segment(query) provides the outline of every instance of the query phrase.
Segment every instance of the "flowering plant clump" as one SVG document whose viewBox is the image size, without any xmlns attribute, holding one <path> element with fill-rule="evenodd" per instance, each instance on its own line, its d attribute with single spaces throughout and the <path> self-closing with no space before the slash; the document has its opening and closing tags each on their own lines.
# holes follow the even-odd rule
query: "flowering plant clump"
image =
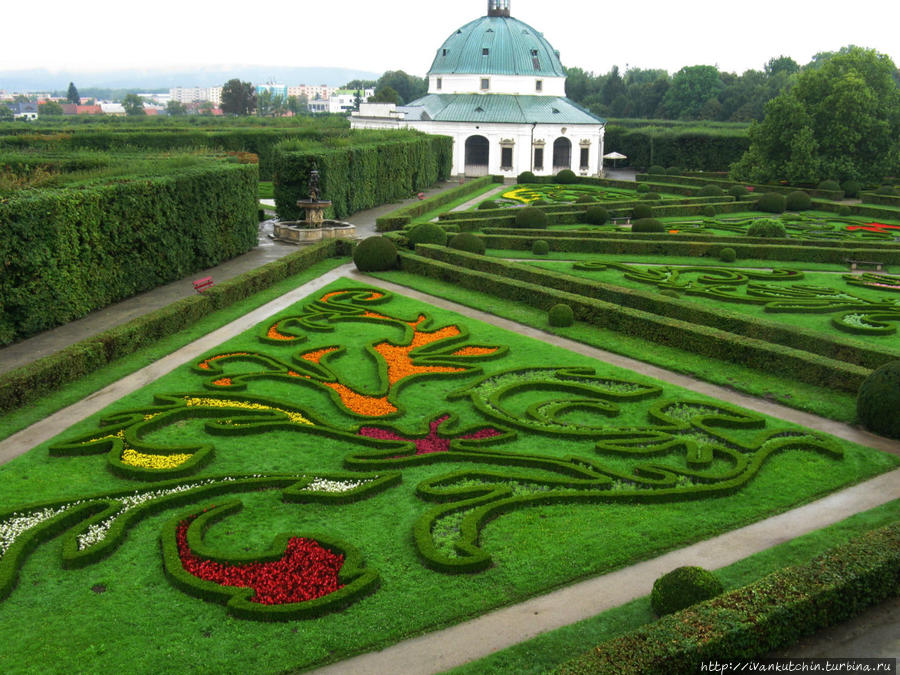
<svg viewBox="0 0 900 675">
<path fill-rule="evenodd" d="M 321 546 L 314 540 L 296 537 L 289 540 L 283 557 L 277 561 L 261 563 L 235 564 L 222 563 L 202 558 L 193 553 L 187 543 L 187 531 L 196 516 L 184 520 L 179 524 L 176 535 L 179 558 L 184 569 L 196 578 L 226 586 L 248 587 L 256 591 L 249 601 L 265 605 L 276 605 L 303 602 L 320 598 L 343 588 L 338 577 L 345 558 L 341 555 L 337 555 Z"/>
<path fill-rule="evenodd" d="M 450 415 L 444 415 L 429 423 L 429 434 L 422 438 L 405 437 L 393 431 L 374 427 L 361 427 L 357 433 L 362 436 L 381 440 L 404 441 L 414 443 L 416 450 L 416 455 L 450 452 L 452 440 L 481 440 L 500 436 L 504 433 L 492 427 L 483 428 L 470 433 L 449 437 L 441 437 L 438 430 L 450 419 Z"/>
<path fill-rule="evenodd" d="M 371 480 L 359 480 L 355 481 L 347 480 L 345 481 L 331 480 L 323 478 L 315 478 L 304 490 L 312 492 L 341 493 L 349 492 L 358 488 L 371 482 Z"/>
</svg>

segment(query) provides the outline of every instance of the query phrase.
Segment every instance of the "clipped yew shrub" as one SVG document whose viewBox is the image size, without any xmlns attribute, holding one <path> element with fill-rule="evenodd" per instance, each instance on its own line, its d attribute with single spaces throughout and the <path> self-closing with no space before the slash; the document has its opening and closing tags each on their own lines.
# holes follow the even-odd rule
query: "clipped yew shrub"
<svg viewBox="0 0 900 675">
<path fill-rule="evenodd" d="M 753 221 L 747 231 L 747 236 L 753 237 L 772 238 L 787 238 L 787 232 L 783 222 L 774 219 L 764 218 L 760 218 Z"/>
<path fill-rule="evenodd" d="M 538 182 L 537 178 L 533 172 L 529 171 L 526 171 L 519 174 L 517 178 L 517 182 L 521 184 L 532 184 Z"/>
<path fill-rule="evenodd" d="M 655 175 L 667 175 L 667 171 L 665 167 L 658 165 L 651 165 L 647 171 L 648 174 Z"/>
<path fill-rule="evenodd" d="M 525 229 L 546 229 L 548 222 L 548 218 L 545 212 L 537 208 L 529 206 L 518 210 L 515 222 L 515 227 Z"/>
<path fill-rule="evenodd" d="M 548 255 L 550 250 L 549 243 L 545 240 L 535 240 L 532 245 L 532 253 L 535 255 Z"/>
<path fill-rule="evenodd" d="M 852 214 L 850 207 L 846 205 L 842 205 L 838 207 L 837 214 L 841 217 L 848 217 Z"/>
<path fill-rule="evenodd" d="M 494 209 L 498 208 L 498 204 L 492 200 L 485 200 L 478 205 L 477 210 L 483 210 Z"/>
<path fill-rule="evenodd" d="M 632 217 L 637 219 L 650 218 L 653 212 L 651 206 L 646 204 L 638 204 L 633 208 L 632 213 Z"/>
<path fill-rule="evenodd" d="M 588 194 L 582 194 L 577 198 L 575 203 L 580 204 L 593 203 L 597 200 L 594 197 Z"/>
<path fill-rule="evenodd" d="M 554 327 L 571 327 L 574 323 L 574 311 L 569 305 L 560 303 L 551 307 L 548 313 L 548 320 L 550 325 Z"/>
<path fill-rule="evenodd" d="M 464 232 L 456 235 L 449 240 L 448 246 L 454 249 L 476 254 L 483 255 L 486 249 L 484 241 L 476 235 L 468 232 Z"/>
<path fill-rule="evenodd" d="M 364 272 L 374 272 L 390 270 L 396 267 L 398 258 L 396 247 L 391 240 L 383 236 L 373 236 L 362 241 L 355 249 L 353 253 L 353 261 L 359 271 Z"/>
<path fill-rule="evenodd" d="M 812 208 L 812 201 L 809 194 L 803 191 L 793 191 L 787 195 L 785 202 L 786 204 L 786 209 L 790 211 L 805 211 Z"/>
<path fill-rule="evenodd" d="M 651 190 L 650 186 L 644 183 L 639 183 L 636 188 L 636 192 L 640 194 L 644 194 L 650 192 Z"/>
<path fill-rule="evenodd" d="M 726 247 L 719 251 L 719 259 L 723 262 L 730 263 L 735 262 L 736 258 L 736 253 L 734 249 L 730 247 Z"/>
<path fill-rule="evenodd" d="M 412 228 L 408 234 L 408 239 L 409 247 L 413 249 L 419 244 L 431 244 L 443 246 L 447 244 L 447 234 L 441 227 L 433 223 L 423 223 Z"/>
<path fill-rule="evenodd" d="M 648 192 L 642 197 L 646 200 L 657 201 L 662 199 L 661 195 L 656 192 Z"/>
<path fill-rule="evenodd" d="M 785 196 L 777 193 L 766 193 L 760 197 L 755 206 L 757 210 L 770 213 L 783 213 L 786 208 L 786 200 Z"/>
<path fill-rule="evenodd" d="M 724 590 L 722 583 L 714 574 L 700 567 L 688 566 L 678 568 L 664 575 L 655 581 L 651 594 L 651 605 L 655 613 L 659 616 L 664 616 L 709 599 L 721 594 Z"/>
<path fill-rule="evenodd" d="M 844 196 L 848 198 L 858 198 L 862 188 L 861 184 L 857 181 L 851 179 L 843 183 L 842 188 L 844 192 Z"/>
<path fill-rule="evenodd" d="M 660 295 L 667 297 L 674 298 L 680 298 L 680 294 L 675 290 L 670 288 L 666 288 L 659 291 Z"/>
<path fill-rule="evenodd" d="M 665 226 L 660 220 L 652 218 L 641 218 L 633 222 L 632 227 L 632 232 L 639 233 L 661 233 L 665 231 Z"/>
<path fill-rule="evenodd" d="M 568 169 L 564 169 L 556 175 L 556 181 L 560 184 L 565 185 L 570 184 L 574 184 L 577 180 L 577 176 L 572 170 Z"/>
<path fill-rule="evenodd" d="M 876 194 L 880 195 L 889 196 L 893 196 L 897 194 L 897 192 L 894 186 L 887 184 L 881 186 L 876 190 Z"/>
<path fill-rule="evenodd" d="M 735 185 L 728 188 L 727 193 L 728 194 L 738 200 L 748 198 L 746 197 L 750 194 L 746 187 L 739 185 Z"/>
<path fill-rule="evenodd" d="M 700 189 L 697 193 L 697 196 L 706 197 L 712 197 L 721 196 L 725 193 L 718 185 L 708 184 Z"/>
<path fill-rule="evenodd" d="M 865 380 L 860 388 L 857 400 L 857 412 L 859 420 L 868 430 L 890 438 L 900 439 L 900 360 L 887 363 L 876 370 Z"/>
<path fill-rule="evenodd" d="M 584 220 L 587 224 L 596 225 L 602 225 L 609 221 L 609 214 L 606 208 L 599 206 L 592 206 L 587 208 L 584 216 Z"/>
<path fill-rule="evenodd" d="M 712 205 L 708 205 L 702 208 L 702 213 L 703 215 L 710 218 L 714 218 L 717 214 L 716 208 Z"/>
<path fill-rule="evenodd" d="M 668 167 L 666 171 L 667 175 L 672 176 L 682 175 L 682 170 L 680 167 L 672 166 L 673 167 Z"/>
<path fill-rule="evenodd" d="M 818 184 L 818 188 L 819 190 L 839 192 L 843 192 L 842 188 L 839 182 L 835 180 L 824 180 Z"/>
</svg>

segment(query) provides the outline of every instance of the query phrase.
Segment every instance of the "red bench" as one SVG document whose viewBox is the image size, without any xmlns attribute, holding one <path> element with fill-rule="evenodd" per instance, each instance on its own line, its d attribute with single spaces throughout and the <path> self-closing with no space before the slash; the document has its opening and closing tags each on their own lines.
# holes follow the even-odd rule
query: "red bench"
<svg viewBox="0 0 900 675">
<path fill-rule="evenodd" d="M 214 282 L 211 276 L 200 279 L 194 281 L 193 286 L 194 290 L 199 293 L 203 293 L 207 289 L 213 286 Z"/>
</svg>

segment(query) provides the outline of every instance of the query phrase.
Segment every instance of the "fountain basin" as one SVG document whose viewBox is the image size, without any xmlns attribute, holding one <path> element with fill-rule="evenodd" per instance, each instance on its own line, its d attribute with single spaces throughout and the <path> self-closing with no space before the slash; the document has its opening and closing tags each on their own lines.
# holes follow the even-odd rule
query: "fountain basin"
<svg viewBox="0 0 900 675">
<path fill-rule="evenodd" d="M 323 220 L 321 226 L 312 227 L 305 221 L 283 221 L 274 223 L 273 228 L 274 232 L 273 239 L 287 243 L 298 244 L 313 243 L 330 239 L 353 239 L 356 234 L 356 226 L 343 221 Z"/>
</svg>

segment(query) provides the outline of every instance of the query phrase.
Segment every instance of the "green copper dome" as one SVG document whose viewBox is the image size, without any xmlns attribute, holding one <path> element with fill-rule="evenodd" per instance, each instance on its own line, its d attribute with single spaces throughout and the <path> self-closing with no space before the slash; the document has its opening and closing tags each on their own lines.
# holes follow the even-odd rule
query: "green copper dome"
<svg viewBox="0 0 900 675">
<path fill-rule="evenodd" d="M 454 74 L 564 77 L 565 73 L 557 53 L 543 35 L 525 23 L 507 16 L 484 16 L 463 26 L 448 38 L 438 51 L 428 75 Z"/>
</svg>

